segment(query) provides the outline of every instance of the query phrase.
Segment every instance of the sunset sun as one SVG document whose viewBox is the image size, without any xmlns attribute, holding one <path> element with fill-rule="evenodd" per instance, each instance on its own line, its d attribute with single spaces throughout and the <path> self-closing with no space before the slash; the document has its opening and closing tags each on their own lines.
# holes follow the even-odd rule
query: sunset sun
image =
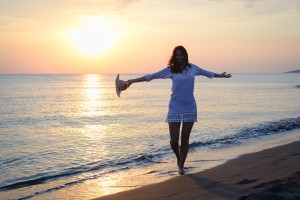
<svg viewBox="0 0 300 200">
<path fill-rule="evenodd" d="M 112 26 L 109 22 L 109 21 L 90 19 L 87 22 L 87 24 L 80 27 L 74 29 L 70 31 L 70 38 L 74 46 L 81 52 L 87 55 L 93 56 L 95 55 L 102 54 L 109 50 L 109 49 L 113 43 L 114 40 L 116 35 L 116 32 Z"/>
</svg>

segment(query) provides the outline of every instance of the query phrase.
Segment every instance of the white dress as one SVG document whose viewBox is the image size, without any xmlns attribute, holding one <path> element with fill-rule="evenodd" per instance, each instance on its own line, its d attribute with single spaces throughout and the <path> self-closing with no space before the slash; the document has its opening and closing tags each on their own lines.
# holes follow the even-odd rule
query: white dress
<svg viewBox="0 0 300 200">
<path fill-rule="evenodd" d="M 167 118 L 166 117 L 166 122 L 197 122 L 197 107 L 196 102 L 194 96 L 194 88 L 195 76 L 201 75 L 206 77 L 213 78 L 214 74 L 213 72 L 207 71 L 191 63 L 182 73 L 172 73 L 169 66 L 158 72 L 151 74 L 146 75 L 145 77 L 148 82 L 154 79 L 164 79 L 168 78 L 172 79 L 172 91 Z"/>
</svg>

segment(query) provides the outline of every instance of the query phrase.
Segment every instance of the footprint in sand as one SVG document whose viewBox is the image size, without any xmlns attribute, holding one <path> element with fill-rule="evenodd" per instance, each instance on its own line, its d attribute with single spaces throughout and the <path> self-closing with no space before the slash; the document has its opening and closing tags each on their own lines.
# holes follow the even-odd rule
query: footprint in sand
<svg viewBox="0 0 300 200">
<path fill-rule="evenodd" d="M 253 183 L 259 180 L 260 179 L 244 179 L 238 182 L 236 183 L 240 185 L 241 185 Z"/>
</svg>

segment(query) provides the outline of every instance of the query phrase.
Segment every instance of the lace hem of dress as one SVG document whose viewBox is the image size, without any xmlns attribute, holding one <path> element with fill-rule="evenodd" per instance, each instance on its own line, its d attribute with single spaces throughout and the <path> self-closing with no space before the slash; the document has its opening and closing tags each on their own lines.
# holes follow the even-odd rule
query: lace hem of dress
<svg viewBox="0 0 300 200">
<path fill-rule="evenodd" d="M 168 113 L 167 117 L 166 122 L 197 122 L 197 113 L 192 113 L 186 112 L 188 113 Z"/>
</svg>

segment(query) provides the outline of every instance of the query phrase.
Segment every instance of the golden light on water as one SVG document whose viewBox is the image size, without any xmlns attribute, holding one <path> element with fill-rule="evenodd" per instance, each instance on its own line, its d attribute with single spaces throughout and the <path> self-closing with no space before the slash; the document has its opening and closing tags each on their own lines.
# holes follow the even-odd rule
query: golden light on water
<svg viewBox="0 0 300 200">
<path fill-rule="evenodd" d="M 83 93 L 84 101 L 82 109 L 82 115 L 89 120 L 89 118 L 95 119 L 97 123 L 86 123 L 85 128 L 81 130 L 84 136 L 89 140 L 93 141 L 89 147 L 82 150 L 87 153 L 87 157 L 94 153 L 98 153 L 105 152 L 106 148 L 104 144 L 100 145 L 96 142 L 106 137 L 104 133 L 105 132 L 105 128 L 99 119 L 105 114 L 105 110 L 103 108 L 103 89 L 101 89 L 101 76 L 97 74 L 89 74 L 85 76 L 84 88 Z"/>
<path fill-rule="evenodd" d="M 101 110 L 102 101 L 101 100 L 101 94 L 104 92 L 101 90 L 100 83 L 100 76 L 96 74 L 87 74 L 86 77 L 84 88 L 85 98 L 85 115 L 89 116 L 93 116 L 98 115 Z"/>
</svg>

